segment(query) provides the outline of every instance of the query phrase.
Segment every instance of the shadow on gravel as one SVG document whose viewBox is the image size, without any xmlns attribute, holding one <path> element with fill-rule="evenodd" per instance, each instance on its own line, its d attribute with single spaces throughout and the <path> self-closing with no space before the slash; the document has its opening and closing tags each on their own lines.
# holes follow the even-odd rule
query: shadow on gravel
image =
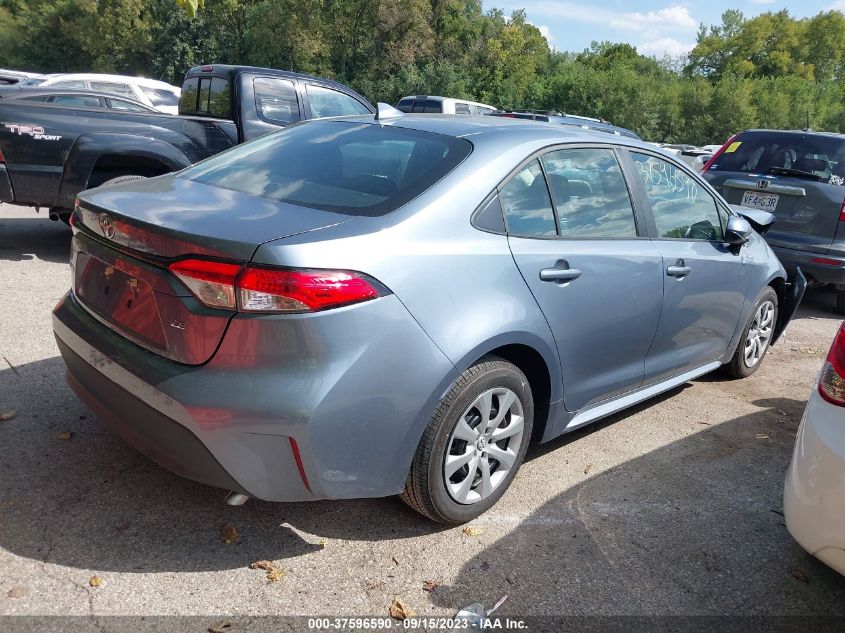
<svg viewBox="0 0 845 633">
<path fill-rule="evenodd" d="M 489 607 L 505 594 L 509 598 L 497 615 L 521 616 L 564 612 L 576 614 L 654 614 L 767 615 L 790 614 L 845 615 L 845 579 L 804 552 L 788 535 L 782 513 L 783 480 L 805 402 L 780 397 L 753 402 L 762 410 L 712 427 L 703 425 L 701 432 L 595 475 L 538 508 L 513 531 L 464 564 L 452 583 L 439 587 L 430 597 L 435 604 L 456 609 L 477 601 Z M 569 439 L 552 441 L 547 450 L 561 448 Z M 805 575 L 807 583 L 793 577 L 794 570 Z"/>
<path fill-rule="evenodd" d="M 48 219 L 46 209 L 37 215 L 33 209 L 31 218 L 7 218 L 0 211 L 0 260 L 21 261 L 36 259 L 58 263 L 67 263 L 69 259 L 70 243 L 72 235 L 69 227 L 62 222 L 53 222 Z"/>
<path fill-rule="evenodd" d="M 16 410 L 15 418 L 0 425 L 0 546 L 16 555 L 73 567 L 126 572 L 205 571 L 240 568 L 257 559 L 286 559 L 322 549 L 321 539 L 339 539 L 361 541 L 406 538 L 440 531 L 444 528 L 423 520 L 397 499 L 279 504 L 252 500 L 236 509 L 223 504 L 224 491 L 181 479 L 153 463 L 102 426 L 65 385 L 63 360 L 56 357 L 10 369 L 0 358 L 0 412 Z M 224 524 L 234 525 L 241 536 L 238 542 L 226 546 L 219 537 Z M 72 432 L 70 440 L 59 439 L 58 434 Z"/>
<path fill-rule="evenodd" d="M 462 565 L 456 578 L 430 594 L 434 603 L 454 609 L 479 601 L 489 607 L 502 596 L 509 595 L 501 614 L 561 613 L 845 613 L 845 580 L 804 553 L 790 538 L 783 524 L 781 500 L 783 480 L 804 402 L 780 397 L 754 402 L 761 410 L 716 426 L 702 425 L 701 432 L 593 476 L 540 507 L 508 534 Z M 151 463 L 97 423 L 65 385 L 63 361 L 57 357 L 11 369 L 0 367 L 0 411 L 16 410 L 14 419 L 0 424 L 0 547 L 20 556 L 77 568 L 127 572 L 211 571 L 240 568 L 257 559 L 287 559 L 315 552 L 323 539 L 362 541 L 406 538 L 439 532 L 442 528 L 425 521 L 395 499 L 273 505 L 254 500 L 237 509 L 222 504 L 223 491 L 186 481 Z M 532 460 L 656 403 L 652 401 L 530 451 Z M 227 523 L 235 526 L 242 538 L 231 546 L 220 542 L 220 528 Z M 808 584 L 793 578 L 794 569 L 806 575 Z M 72 432 L 69 441 L 58 438 L 62 432 Z M 661 396 L 671 399 L 682 387 Z"/>
</svg>

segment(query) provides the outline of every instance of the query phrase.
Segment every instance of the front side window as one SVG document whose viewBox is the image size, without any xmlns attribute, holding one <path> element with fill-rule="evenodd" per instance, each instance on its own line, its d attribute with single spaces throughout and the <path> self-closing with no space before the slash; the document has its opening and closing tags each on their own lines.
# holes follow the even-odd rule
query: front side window
<svg viewBox="0 0 845 633">
<path fill-rule="evenodd" d="M 554 215 L 547 185 L 539 161 L 533 160 L 515 175 L 500 191 L 501 202 L 507 222 L 508 232 L 515 235 L 531 237 L 548 237 L 557 235 Z"/>
<path fill-rule="evenodd" d="M 473 150 L 470 142 L 459 138 L 400 128 L 334 120 L 295 125 L 217 155 L 181 172 L 184 177 L 210 185 L 307 207 L 359 216 L 380 216 L 391 212 L 424 192 L 456 167 Z"/>
<path fill-rule="evenodd" d="M 270 122 L 286 124 L 300 121 L 300 114 L 294 83 L 288 80 L 273 78 L 256 78 L 253 82 L 255 97 L 256 108 L 260 117 Z"/>
<path fill-rule="evenodd" d="M 542 158 L 557 213 L 560 236 L 567 238 L 631 238 L 637 235 L 633 208 L 625 180 L 613 150 L 605 148 L 568 149 L 551 152 Z"/>
<path fill-rule="evenodd" d="M 644 185 L 659 237 L 663 238 L 719 241 L 723 240 L 723 230 L 716 200 L 696 180 L 679 168 L 665 160 L 649 155 L 632 151 L 631 155 Z"/>
<path fill-rule="evenodd" d="M 352 97 L 341 92 L 312 84 L 307 84 L 306 89 L 312 112 L 313 118 L 366 114 L 370 113 L 369 109 Z"/>
</svg>

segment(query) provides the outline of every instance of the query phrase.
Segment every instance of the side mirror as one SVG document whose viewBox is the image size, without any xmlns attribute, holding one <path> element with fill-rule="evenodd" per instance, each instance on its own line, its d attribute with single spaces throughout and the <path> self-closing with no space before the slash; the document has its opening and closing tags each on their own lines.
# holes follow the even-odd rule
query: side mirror
<svg viewBox="0 0 845 633">
<path fill-rule="evenodd" d="M 744 218 L 736 216 L 730 216 L 727 223 L 724 240 L 727 244 L 736 245 L 740 245 L 746 243 L 749 239 L 753 230 L 749 222 Z"/>
</svg>

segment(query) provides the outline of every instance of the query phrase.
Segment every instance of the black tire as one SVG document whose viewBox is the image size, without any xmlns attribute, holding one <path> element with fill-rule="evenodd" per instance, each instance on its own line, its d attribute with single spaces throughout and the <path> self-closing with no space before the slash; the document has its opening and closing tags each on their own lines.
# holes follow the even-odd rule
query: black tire
<svg viewBox="0 0 845 633">
<path fill-rule="evenodd" d="M 747 323 L 743 330 L 738 346 L 730 362 L 723 366 L 725 371 L 729 376 L 737 379 L 747 377 L 754 373 L 762 363 L 770 346 L 771 336 L 767 342 L 763 354 L 755 364 L 749 366 L 745 358 L 745 348 L 749 333 L 754 324 L 757 313 L 764 302 L 770 301 L 774 304 L 773 327 L 777 323 L 778 309 L 778 297 L 773 288 L 767 286 L 758 297 Z"/>
<path fill-rule="evenodd" d="M 405 488 L 399 497 L 408 505 L 431 520 L 448 525 L 457 525 L 474 519 L 494 505 L 509 487 L 523 460 L 531 437 L 534 411 L 532 392 L 527 378 L 516 366 L 498 357 L 487 356 L 463 372 L 440 403 L 424 432 L 413 460 Z M 502 388 L 512 391 L 516 396 L 522 409 L 523 427 L 518 448 L 508 445 L 514 438 L 497 443 L 500 448 L 512 449 L 517 457 L 507 473 L 487 497 L 470 504 L 457 503 L 447 489 L 444 465 L 452 433 L 468 408 L 483 394 L 491 390 Z M 501 403 L 495 395 L 494 407 L 498 407 Z M 493 460 L 494 468 L 502 467 Z M 467 450 L 471 450 L 471 443 L 466 443 Z"/>
<path fill-rule="evenodd" d="M 109 179 L 98 185 L 100 187 L 119 184 L 141 180 L 147 179 L 145 176 L 128 174 Z"/>
<path fill-rule="evenodd" d="M 836 297 L 836 312 L 842 315 L 845 315 L 845 290 L 835 289 Z"/>
</svg>

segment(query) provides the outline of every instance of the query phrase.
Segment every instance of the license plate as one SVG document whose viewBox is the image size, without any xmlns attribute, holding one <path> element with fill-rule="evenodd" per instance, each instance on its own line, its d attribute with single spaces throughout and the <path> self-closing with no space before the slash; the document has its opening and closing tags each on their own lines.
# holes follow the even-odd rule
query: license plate
<svg viewBox="0 0 845 633">
<path fill-rule="evenodd" d="M 775 211 L 779 199 L 779 195 L 775 194 L 760 193 L 753 191 L 746 191 L 743 196 L 740 206 L 744 206 L 756 208 L 768 211 Z"/>
</svg>

